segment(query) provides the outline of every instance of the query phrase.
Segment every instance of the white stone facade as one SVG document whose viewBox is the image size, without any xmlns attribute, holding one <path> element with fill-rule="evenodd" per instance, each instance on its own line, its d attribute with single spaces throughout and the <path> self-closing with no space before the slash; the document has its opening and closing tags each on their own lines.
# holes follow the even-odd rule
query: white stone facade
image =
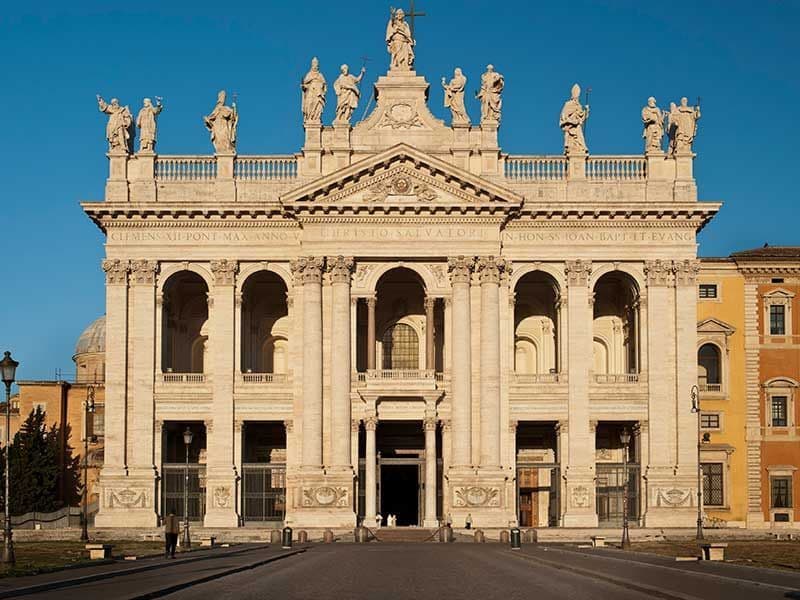
<svg viewBox="0 0 800 600">
<path fill-rule="evenodd" d="M 204 524 L 231 528 L 242 524 L 243 433 L 252 422 L 285 424 L 285 494 L 284 520 L 297 527 L 353 527 L 361 491 L 363 518 L 371 525 L 379 508 L 377 445 L 383 423 L 412 423 L 420 431 L 420 525 L 433 526 L 445 518 L 459 525 L 469 516 L 476 527 L 503 527 L 519 521 L 518 433 L 524 424 L 542 423 L 554 433 L 555 447 L 540 455 L 558 463 L 558 475 L 549 483 L 559 499 L 551 526 L 597 527 L 597 464 L 620 456 L 599 448 L 595 435 L 607 422 L 632 428 L 641 490 L 637 513 L 640 524 L 653 527 L 692 526 L 696 517 L 696 428 L 689 395 L 696 378 L 696 233 L 719 210 L 719 203 L 698 202 L 690 154 L 510 156 L 498 146 L 498 121 L 448 126 L 428 111 L 426 80 L 411 70 L 394 70 L 377 80 L 377 105 L 364 122 L 326 126 L 306 120 L 304 148 L 291 156 L 166 156 L 112 152 L 105 200 L 82 205 L 107 236 L 106 448 L 98 526 L 155 526 L 163 510 L 165 449 L 162 429 L 170 423 L 193 423 L 205 431 Z M 276 318 L 259 321 L 250 313 L 248 279 L 265 272 L 264 289 L 275 290 Z M 388 322 L 405 325 L 419 346 L 394 369 L 394 330 L 380 329 Z M 417 302 L 381 288 L 401 268 L 414 275 L 422 291 Z M 242 341 L 263 328 L 264 346 Z M 412 285 L 406 275 L 393 290 Z M 204 309 L 191 298 L 207 298 Z"/>
</svg>

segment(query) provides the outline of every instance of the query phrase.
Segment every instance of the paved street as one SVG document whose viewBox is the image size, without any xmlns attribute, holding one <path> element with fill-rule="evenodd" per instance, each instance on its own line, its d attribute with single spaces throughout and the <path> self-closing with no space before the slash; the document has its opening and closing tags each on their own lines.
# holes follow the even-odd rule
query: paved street
<svg viewBox="0 0 800 600">
<path fill-rule="evenodd" d="M 262 549 L 206 560 L 187 562 L 64 589 L 25 596 L 32 599 L 122 599 L 166 597 L 174 599 L 240 599 L 377 598 L 389 600 L 432 598 L 437 600 L 455 597 L 518 599 L 637 600 L 660 598 L 668 600 L 768 600 L 772 598 L 800 598 L 800 574 L 713 563 L 679 563 L 666 558 L 608 550 L 581 551 L 556 547 L 526 546 L 518 553 L 498 544 L 402 544 L 374 543 L 366 545 L 340 544 L 311 546 L 308 551 L 271 562 L 264 562 L 283 553 L 278 549 Z M 234 574 L 220 576 L 233 569 L 242 569 Z"/>
</svg>

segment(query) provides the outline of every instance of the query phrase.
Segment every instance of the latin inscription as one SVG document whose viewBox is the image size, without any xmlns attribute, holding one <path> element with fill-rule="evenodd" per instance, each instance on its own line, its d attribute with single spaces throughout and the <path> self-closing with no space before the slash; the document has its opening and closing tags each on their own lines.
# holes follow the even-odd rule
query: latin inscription
<svg viewBox="0 0 800 600">
<path fill-rule="evenodd" d="M 543 242 L 574 243 L 579 242 L 602 243 L 628 243 L 633 242 L 656 243 L 685 242 L 694 242 L 694 234 L 690 231 L 660 231 L 652 230 L 592 231 L 546 230 L 542 231 L 532 230 L 506 232 L 504 240 L 508 241 L 525 242 Z"/>
</svg>

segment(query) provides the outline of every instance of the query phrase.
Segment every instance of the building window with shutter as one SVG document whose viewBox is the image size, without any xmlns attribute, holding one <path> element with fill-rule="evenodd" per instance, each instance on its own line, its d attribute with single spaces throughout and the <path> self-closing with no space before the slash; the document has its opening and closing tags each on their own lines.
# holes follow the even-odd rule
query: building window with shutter
<svg viewBox="0 0 800 600">
<path fill-rule="evenodd" d="M 703 483 L 703 503 L 707 506 L 724 506 L 723 467 L 723 463 L 702 463 Z"/>
<path fill-rule="evenodd" d="M 718 291 L 717 284 L 700 284 L 699 287 L 698 294 L 700 299 L 716 299 L 718 296 Z"/>
<path fill-rule="evenodd" d="M 783 476 L 781 477 L 771 477 L 771 508 L 792 508 L 792 478 Z"/>
<path fill-rule="evenodd" d="M 770 331 L 770 335 L 785 335 L 786 333 L 785 305 L 772 304 L 769 308 Z"/>
<path fill-rule="evenodd" d="M 788 424 L 788 400 L 787 396 L 772 396 L 770 403 L 771 407 L 770 414 L 771 415 L 770 422 L 773 427 L 786 427 Z"/>
</svg>

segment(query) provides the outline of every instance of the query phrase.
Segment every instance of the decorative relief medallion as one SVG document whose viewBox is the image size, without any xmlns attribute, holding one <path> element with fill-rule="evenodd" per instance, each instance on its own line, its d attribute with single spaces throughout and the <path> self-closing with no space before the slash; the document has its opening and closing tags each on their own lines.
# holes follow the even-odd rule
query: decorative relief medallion
<svg viewBox="0 0 800 600">
<path fill-rule="evenodd" d="M 346 507 L 350 506 L 350 495 L 347 487 L 322 486 L 314 488 L 303 488 L 303 507 Z"/>
<path fill-rule="evenodd" d="M 130 262 L 117 259 L 111 260 L 102 260 L 102 268 L 106 275 L 106 280 L 107 284 L 127 284 L 127 277 L 130 267 Z"/>
<path fill-rule="evenodd" d="M 588 487 L 583 485 L 579 485 L 572 488 L 570 499 L 571 505 L 574 508 L 588 508 L 590 504 L 590 491 Z"/>
<path fill-rule="evenodd" d="M 135 508 L 149 508 L 150 504 L 149 495 L 147 489 L 141 488 L 125 488 L 123 489 L 110 489 L 106 491 L 106 506 L 110 508 L 124 508 L 128 509 Z"/>
<path fill-rule="evenodd" d="M 213 506 L 217 508 L 226 508 L 230 507 L 231 501 L 231 491 L 230 487 L 224 486 L 214 487 L 213 494 Z"/>
<path fill-rule="evenodd" d="M 153 285 L 155 282 L 155 277 L 159 269 L 159 264 L 155 261 L 142 260 L 133 260 L 130 265 L 131 271 L 131 281 L 136 284 Z"/>
<path fill-rule="evenodd" d="M 239 268 L 238 261 L 223 259 L 221 260 L 215 260 L 211 261 L 210 266 L 212 272 L 214 276 L 216 285 L 234 285 L 236 273 L 238 272 Z"/>
<path fill-rule="evenodd" d="M 669 488 L 669 489 L 658 488 L 655 490 L 656 502 L 656 506 L 661 507 L 669 507 L 673 508 L 682 507 L 691 507 L 694 490 L 690 489 Z"/>
<path fill-rule="evenodd" d="M 384 201 L 391 196 L 415 196 L 418 201 L 430 202 L 434 200 L 438 197 L 438 192 L 425 182 L 417 181 L 407 174 L 403 173 L 393 177 L 389 180 L 380 181 L 370 186 L 364 198 L 365 202 L 375 202 Z"/>
<path fill-rule="evenodd" d="M 464 486 L 466 487 L 458 487 L 454 488 L 454 499 L 453 503 L 454 507 L 497 507 L 501 506 L 500 495 L 500 489 L 496 487 Z"/>
<path fill-rule="evenodd" d="M 361 286 L 365 284 L 366 280 L 371 272 L 375 269 L 375 265 L 368 263 L 362 263 L 360 261 L 356 268 L 355 276 L 355 281 L 357 285 Z"/>
<path fill-rule="evenodd" d="M 415 107 L 408 103 L 400 102 L 389 107 L 384 113 L 377 126 L 379 128 L 404 129 L 418 128 L 423 127 L 423 123 Z"/>
</svg>

